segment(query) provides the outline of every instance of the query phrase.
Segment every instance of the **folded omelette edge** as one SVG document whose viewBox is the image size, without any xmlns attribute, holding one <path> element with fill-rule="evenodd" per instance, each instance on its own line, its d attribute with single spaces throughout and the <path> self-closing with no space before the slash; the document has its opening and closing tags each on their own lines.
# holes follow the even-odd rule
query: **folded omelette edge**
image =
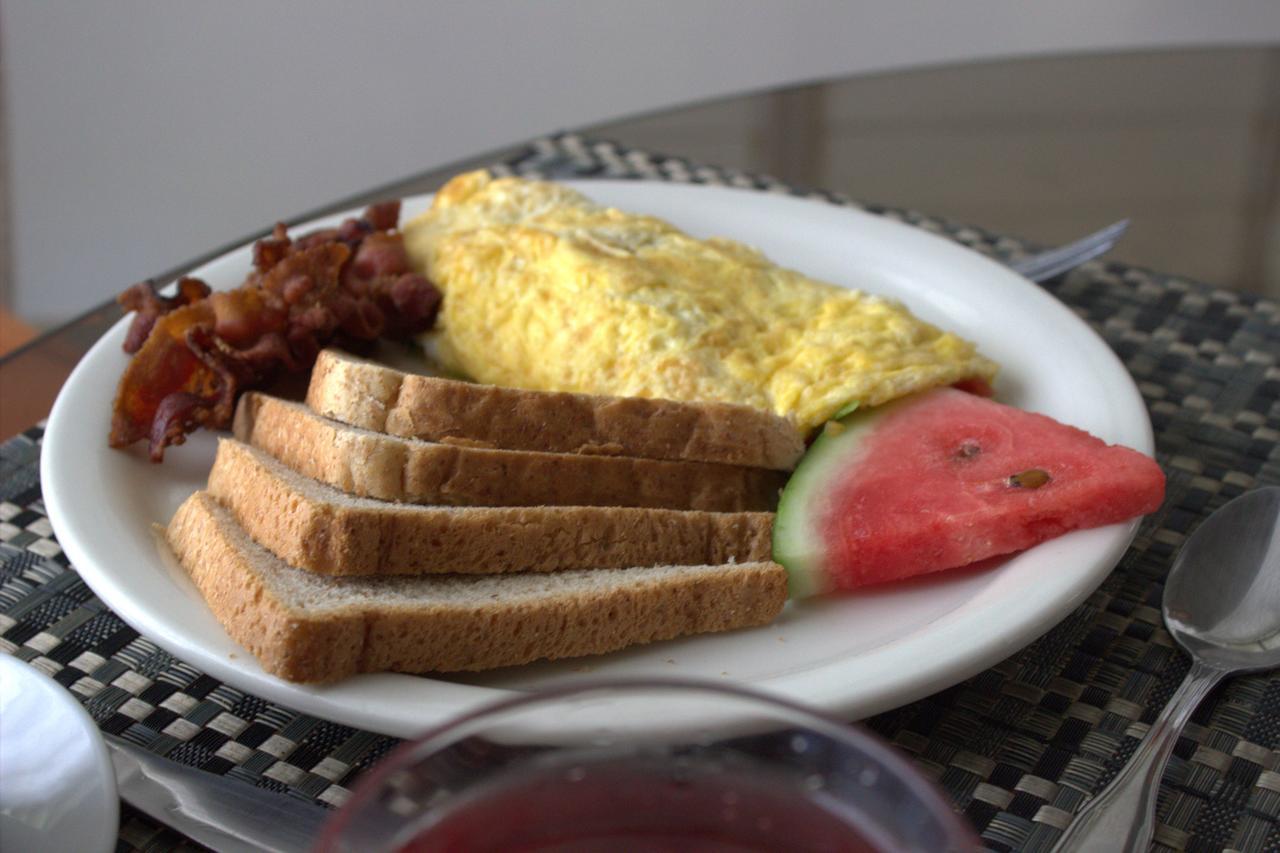
<svg viewBox="0 0 1280 853">
<path fill-rule="evenodd" d="M 897 301 L 821 282 L 776 265 L 754 249 L 728 239 L 696 239 L 660 219 L 604 207 L 564 185 L 518 178 L 494 178 L 484 171 L 458 175 L 439 191 L 431 208 L 403 227 L 410 262 L 444 292 L 443 312 L 431 347 L 445 367 L 481 382 L 528 389 L 746 404 L 790 418 L 808 433 L 852 402 L 871 407 L 913 392 L 973 379 L 991 382 L 998 368 L 969 342 L 918 319 Z"/>
</svg>

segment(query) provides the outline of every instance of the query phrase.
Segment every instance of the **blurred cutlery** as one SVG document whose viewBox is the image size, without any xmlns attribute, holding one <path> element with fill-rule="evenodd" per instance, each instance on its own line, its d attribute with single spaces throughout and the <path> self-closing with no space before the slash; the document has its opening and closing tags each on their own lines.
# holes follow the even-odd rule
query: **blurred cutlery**
<svg viewBox="0 0 1280 853">
<path fill-rule="evenodd" d="M 1043 282 L 1107 252 L 1127 230 L 1130 220 L 1126 218 L 1066 245 L 1006 263 L 1008 267 L 1027 278 L 1037 282 Z"/>
<path fill-rule="evenodd" d="M 309 850 L 330 813 L 325 809 L 305 800 L 253 786 L 248 783 L 178 764 L 115 736 L 104 734 L 112 758 L 120 797 L 153 818 L 221 853 L 298 853 Z"/>
</svg>

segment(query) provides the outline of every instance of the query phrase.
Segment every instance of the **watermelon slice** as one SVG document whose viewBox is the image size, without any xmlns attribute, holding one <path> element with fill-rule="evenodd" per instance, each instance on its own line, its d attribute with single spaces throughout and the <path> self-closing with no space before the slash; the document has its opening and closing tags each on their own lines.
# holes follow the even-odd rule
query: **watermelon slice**
<svg viewBox="0 0 1280 853">
<path fill-rule="evenodd" d="M 958 567 L 994 556 L 1016 552 L 1072 530 L 1102 526 L 1154 511 L 1163 500 L 1164 474 L 1152 459 L 1132 449 L 1109 445 L 1079 429 L 955 389 L 939 388 L 831 422 L 806 454 L 782 493 L 774 530 L 774 559 L 789 570 L 793 596 L 842 590 Z"/>
</svg>

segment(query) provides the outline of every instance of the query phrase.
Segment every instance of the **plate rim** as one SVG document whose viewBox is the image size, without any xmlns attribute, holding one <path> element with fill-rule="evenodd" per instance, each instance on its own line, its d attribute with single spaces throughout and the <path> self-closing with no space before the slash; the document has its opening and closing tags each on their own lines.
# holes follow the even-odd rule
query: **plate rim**
<svg viewBox="0 0 1280 853">
<path fill-rule="evenodd" d="M 47 424 L 40 464 L 45 507 L 61 546 L 93 592 L 130 626 L 177 658 L 237 688 L 304 713 L 399 737 L 412 736 L 433 722 L 523 690 L 435 680 L 429 676 L 394 674 L 361 675 L 332 685 L 297 685 L 266 674 L 247 651 L 234 661 L 201 651 L 169 633 L 171 626 L 157 612 L 140 611 L 95 555 L 91 544 L 78 537 L 70 520 L 75 513 L 64 501 L 65 489 L 43 487 L 63 482 L 55 457 L 66 426 L 77 386 L 106 349 L 116 345 L 130 319 L 127 315 L 115 324 L 84 355 L 60 391 Z M 1103 554 L 1091 571 L 1078 575 L 1064 598 L 1041 606 L 1033 618 L 1019 620 L 1012 629 L 968 643 L 962 653 L 954 653 L 947 668 L 899 669 L 876 692 L 854 696 L 833 677 L 815 686 L 813 671 L 805 670 L 764 681 L 744 679 L 747 686 L 781 695 L 831 713 L 860 718 L 923 697 L 965 679 L 1020 649 L 1059 622 L 1102 583 L 1132 543 L 1141 519 L 1118 525 L 1070 534 L 1062 539 L 1085 536 L 1105 539 Z M 1120 400 L 1141 414 L 1139 442 L 1125 442 L 1150 456 L 1155 442 L 1149 414 L 1134 380 L 1112 349 L 1086 322 L 1048 292 L 968 247 L 901 221 L 824 200 L 737 187 L 638 180 L 577 180 L 561 182 L 590 193 L 592 189 L 624 193 L 636 191 L 722 193 L 755 199 L 781 199 L 822 209 L 823 213 L 887 225 L 944 246 L 989 266 L 987 270 L 1020 280 L 1020 285 L 1089 346 L 1119 381 Z M 461 701 L 435 718 L 423 714 L 410 720 L 374 702 L 360 700 L 359 692 L 375 693 L 386 679 L 429 681 L 445 703 Z M 980 615 L 958 620 L 949 612 L 937 624 L 960 636 Z M 292 226 L 300 230 L 350 215 L 346 210 Z M 901 649 L 918 645 L 922 638 L 907 636 L 889 644 Z M 425 203 L 430 193 L 406 197 L 405 202 Z M 219 259 L 245 248 L 252 240 L 219 255 Z M 548 688 L 563 680 L 554 678 L 546 683 Z"/>
</svg>

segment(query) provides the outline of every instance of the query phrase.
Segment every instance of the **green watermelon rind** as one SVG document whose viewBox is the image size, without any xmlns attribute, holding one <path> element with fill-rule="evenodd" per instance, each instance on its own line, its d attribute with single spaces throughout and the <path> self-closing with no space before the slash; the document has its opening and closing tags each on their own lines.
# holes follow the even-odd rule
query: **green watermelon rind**
<svg viewBox="0 0 1280 853">
<path fill-rule="evenodd" d="M 859 407 L 859 402 L 855 400 L 847 403 L 840 408 L 831 418 L 831 420 L 838 421 L 854 413 Z"/>
<path fill-rule="evenodd" d="M 816 524 L 823 510 L 816 501 L 822 494 L 829 494 L 839 475 L 856 464 L 863 442 L 883 416 L 897 406 L 895 402 L 869 410 L 855 411 L 839 421 L 830 422 L 805 453 L 781 493 L 774 523 L 772 546 L 773 560 L 783 566 L 788 574 L 788 591 L 791 598 L 803 598 L 823 593 L 829 589 L 821 537 Z"/>
</svg>

